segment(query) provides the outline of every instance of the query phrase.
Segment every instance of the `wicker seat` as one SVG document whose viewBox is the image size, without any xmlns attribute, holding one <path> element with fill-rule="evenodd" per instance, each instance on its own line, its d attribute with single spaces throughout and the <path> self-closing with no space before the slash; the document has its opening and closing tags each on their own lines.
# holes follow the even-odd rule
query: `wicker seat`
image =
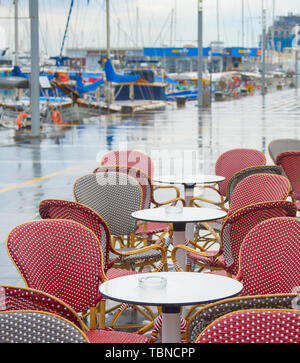
<svg viewBox="0 0 300 363">
<path fill-rule="evenodd" d="M 43 312 L 23 311 L 11 311 L 9 312 L 0 312 L 0 343 L 88 343 L 89 341 L 86 335 L 75 326 L 71 322 L 53 314 Z"/>
<path fill-rule="evenodd" d="M 296 300 L 299 296 L 296 294 L 273 294 L 269 295 L 263 295 L 251 296 L 237 297 L 216 302 L 202 307 L 189 318 L 186 331 L 187 333 L 187 343 L 194 343 L 203 330 L 204 330 L 217 319 L 227 314 L 237 311 L 242 310 L 267 309 L 291 309 L 295 308 Z"/>
<path fill-rule="evenodd" d="M 295 203 L 287 201 L 270 201 L 249 205 L 236 211 L 227 218 L 222 227 L 220 237 L 221 245 L 219 251 L 208 252 L 199 251 L 188 246 L 180 245 L 176 246 L 172 252 L 172 258 L 175 268 L 179 271 L 183 270 L 177 265 L 176 254 L 179 249 L 185 250 L 188 254 L 188 263 L 189 269 L 193 269 L 193 264 L 198 265 L 200 269 L 207 268 L 211 270 L 220 270 L 225 271 L 228 276 L 237 275 L 239 268 L 239 253 L 244 238 L 251 229 L 261 222 L 272 217 L 286 216 L 295 217 L 297 211 Z"/>
<path fill-rule="evenodd" d="M 269 155 L 270 155 L 274 163 L 276 163 L 277 156 L 281 153 L 287 151 L 300 151 L 300 140 L 296 139 L 282 138 L 284 139 L 276 139 L 270 142 L 268 146 Z"/>
<path fill-rule="evenodd" d="M 135 342 L 143 343 L 150 342 L 150 339 L 144 336 L 133 333 L 124 333 L 119 331 L 101 330 L 89 330 L 81 317 L 69 306 L 62 301 L 55 297 L 37 290 L 28 288 L 3 285 L 0 285 L 0 311 L 4 312 L 29 310 L 36 312 L 43 312 L 56 315 L 76 326 L 81 332 L 83 332 L 90 342 L 101 343 L 137 343 Z"/>
<path fill-rule="evenodd" d="M 129 175 L 119 172 L 98 172 L 100 173 L 89 174 L 82 177 L 77 180 L 74 185 L 74 196 L 76 201 L 90 208 L 103 218 L 107 225 L 111 234 L 115 241 L 120 241 L 122 245 L 125 235 L 130 239 L 137 229 L 137 221 L 130 215 L 135 211 L 139 210 L 143 205 L 143 195 L 140 183 Z M 115 266 L 131 269 L 140 268 L 141 271 L 145 265 L 152 265 L 155 269 L 154 262 L 161 261 L 157 269 L 160 270 L 164 268 L 166 259 L 164 243 L 167 243 L 166 239 L 161 238 L 154 244 L 140 249 L 136 249 L 128 251 L 122 249 L 117 249 L 112 245 L 110 245 L 110 251 L 118 257 L 113 262 Z M 148 259 L 151 254 L 153 259 Z M 144 252 L 147 252 L 145 256 Z"/>
<path fill-rule="evenodd" d="M 197 339 L 196 343 L 300 343 L 300 311 L 288 310 L 247 310 L 234 312 L 219 318 L 204 330 Z"/>
<path fill-rule="evenodd" d="M 242 295 L 274 294 L 279 293 L 292 293 L 297 286 L 299 290 L 300 282 L 300 220 L 296 218 L 281 217 L 268 219 L 255 226 L 247 235 L 244 240 L 240 249 L 239 262 L 239 269 L 237 277 L 243 284 Z"/>
<path fill-rule="evenodd" d="M 95 169 L 94 173 L 105 172 L 118 172 L 126 174 L 135 179 L 139 182 L 142 189 L 143 196 L 141 209 L 147 209 L 152 207 L 152 205 L 155 207 L 159 207 L 170 204 L 180 201 L 180 191 L 176 187 L 174 188 L 171 186 L 169 187 L 175 189 L 176 193 L 176 198 L 163 202 L 157 202 L 154 197 L 154 192 L 156 188 L 153 184 L 151 178 L 141 170 L 132 167 L 112 166 L 107 166 Z M 164 237 L 168 233 L 172 235 L 172 224 L 162 223 L 148 222 L 146 223 L 139 223 L 138 229 L 134 232 L 136 239 L 149 243 L 154 243 L 155 239 Z"/>
<path fill-rule="evenodd" d="M 267 165 L 263 166 L 257 166 L 244 169 L 234 174 L 230 179 L 227 185 L 227 198 L 229 205 L 230 205 L 233 192 L 238 183 L 249 176 L 255 174 L 269 174 L 282 175 L 282 168 L 278 166 L 272 165 Z"/>
</svg>

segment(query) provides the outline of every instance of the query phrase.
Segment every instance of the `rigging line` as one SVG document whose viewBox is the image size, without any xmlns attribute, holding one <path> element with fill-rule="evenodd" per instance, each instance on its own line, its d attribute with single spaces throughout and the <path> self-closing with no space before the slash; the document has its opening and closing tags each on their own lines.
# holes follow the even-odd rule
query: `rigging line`
<svg viewBox="0 0 300 363">
<path fill-rule="evenodd" d="M 221 1 L 219 7 L 219 8 L 222 21 L 223 25 L 224 37 L 226 38 L 224 39 L 226 44 L 228 44 L 228 38 L 226 30 L 226 25 L 224 19 L 225 18 L 223 13 L 223 9 L 221 3 Z"/>
<path fill-rule="evenodd" d="M 154 46 L 161 37 L 162 37 L 162 32 L 163 34 L 164 29 L 166 26 L 167 23 L 168 25 L 170 14 L 171 13 L 169 13 L 165 21 L 165 23 L 164 23 L 160 32 L 158 35 L 158 36 L 155 41 L 154 44 Z"/>
<path fill-rule="evenodd" d="M 67 20 L 67 24 L 66 26 L 64 35 L 61 48 L 60 51 L 60 59 L 62 56 L 63 52 L 66 38 L 68 29 L 69 27 L 70 20 L 74 4 L 74 0 L 71 0 L 71 2 L 68 16 Z"/>
</svg>

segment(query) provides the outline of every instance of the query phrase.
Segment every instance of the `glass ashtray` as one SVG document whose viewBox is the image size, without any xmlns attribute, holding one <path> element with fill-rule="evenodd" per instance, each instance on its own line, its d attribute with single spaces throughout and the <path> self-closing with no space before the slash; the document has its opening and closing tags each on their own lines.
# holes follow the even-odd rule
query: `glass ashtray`
<svg viewBox="0 0 300 363">
<path fill-rule="evenodd" d="M 162 289 L 166 287 L 167 285 L 167 280 L 165 277 L 155 276 L 151 276 L 147 277 L 141 277 L 138 279 L 138 283 L 140 288 L 149 288 Z"/>
<path fill-rule="evenodd" d="M 170 214 L 178 214 L 183 213 L 183 208 L 180 204 L 180 206 L 170 206 L 165 208 L 165 213 Z"/>
</svg>

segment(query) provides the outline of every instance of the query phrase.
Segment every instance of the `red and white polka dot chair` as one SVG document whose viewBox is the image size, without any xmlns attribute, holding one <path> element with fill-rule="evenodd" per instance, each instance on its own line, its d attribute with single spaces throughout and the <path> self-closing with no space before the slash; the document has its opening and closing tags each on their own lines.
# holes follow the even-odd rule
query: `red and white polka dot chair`
<svg viewBox="0 0 300 363">
<path fill-rule="evenodd" d="M 266 310 L 275 309 L 300 309 L 300 297 L 297 293 L 290 294 L 273 294 L 249 296 L 240 296 L 227 299 L 208 304 L 201 307 L 191 316 L 184 317 L 188 320 L 186 331 L 187 331 L 187 343 L 194 343 L 202 331 L 204 330 L 217 319 L 227 314 L 241 310 L 251 310 L 262 309 Z"/>
<path fill-rule="evenodd" d="M 179 249 L 187 251 L 188 259 L 188 270 L 194 270 L 194 266 L 198 266 L 200 270 L 207 269 L 219 274 L 225 274 L 229 276 L 236 275 L 239 270 L 239 254 L 242 243 L 245 237 L 250 230 L 261 222 L 268 219 L 276 217 L 295 217 L 297 212 L 296 205 L 289 201 L 269 201 L 250 205 L 235 211 L 225 220 L 220 233 L 220 241 L 221 243 L 219 251 L 199 251 L 186 245 L 179 245 L 174 248 L 172 252 L 172 258 L 174 266 L 179 271 L 183 270 L 177 265 L 176 254 Z"/>
<path fill-rule="evenodd" d="M 225 152 L 217 159 L 215 166 L 215 174 L 225 177 L 225 180 L 217 184 L 217 187 L 209 185 L 200 187 L 212 189 L 217 192 L 221 202 L 217 202 L 200 197 L 195 197 L 194 201 L 198 200 L 199 201 L 207 202 L 221 207 L 222 209 L 227 210 L 225 206 L 227 199 L 227 187 L 228 183 L 232 176 L 243 169 L 257 166 L 261 166 L 266 165 L 266 158 L 264 154 L 260 151 L 255 149 L 242 148 L 232 149 Z"/>
<path fill-rule="evenodd" d="M 69 306 L 59 299 L 55 297 L 38 290 L 22 287 L 17 287 L 4 285 L 0 285 L 0 315 L 2 311 L 6 313 L 13 311 L 15 312 L 20 311 L 29 310 L 33 312 L 42 312 L 58 316 L 70 323 L 78 329 L 80 333 L 84 335 L 89 342 L 98 343 L 145 343 L 150 342 L 150 338 L 134 333 L 129 333 L 117 331 L 105 330 L 90 330 L 83 321 L 81 317 Z M 19 331 L 19 339 L 24 339 L 26 335 L 23 329 L 21 331 L 19 322 L 17 320 L 16 324 Z M 12 342 L 11 336 L 4 337 L 1 333 L 0 343 L 2 338 L 7 342 Z M 16 337 L 16 328 L 10 331 L 9 335 L 13 334 L 13 342 Z M 56 328 L 56 337 L 61 343 L 63 337 L 59 336 L 59 332 Z M 31 339 L 35 339 L 35 342 L 42 337 L 30 336 Z M 70 339 L 70 335 L 69 338 L 65 337 L 65 339 Z M 46 334 L 44 334 L 45 339 Z"/>
<path fill-rule="evenodd" d="M 289 180 L 291 184 L 291 191 L 290 195 L 297 205 L 298 210 L 300 210 L 300 151 L 287 151 L 279 154 L 276 159 L 276 164 L 281 166 L 285 174 Z"/>
<path fill-rule="evenodd" d="M 205 329 L 200 335 L 195 343 L 300 343 L 300 310 L 247 310 L 234 312 L 224 316 L 218 319 Z"/>
<path fill-rule="evenodd" d="M 76 202 L 52 199 L 41 201 L 39 208 L 40 216 L 44 219 L 64 219 L 73 220 L 82 224 L 94 232 L 101 244 L 103 256 L 103 267 L 108 279 L 110 279 L 134 273 L 136 272 L 118 268 L 113 268 L 114 264 L 125 263 L 130 259 L 130 264 L 134 267 L 134 261 L 152 264 L 160 260 L 160 263 L 154 271 L 158 271 L 162 269 L 166 261 L 165 248 L 159 244 L 131 250 L 126 252 L 124 249 L 118 250 L 114 249 L 111 243 L 111 238 L 110 231 L 106 223 L 95 211 L 84 205 Z M 113 254 L 114 258 L 110 259 Z"/>
<path fill-rule="evenodd" d="M 253 228 L 249 232 L 245 237 L 240 250 L 239 261 L 239 271 L 237 277 L 243 284 L 243 288 L 242 295 L 276 294 L 277 293 L 292 293 L 295 289 L 300 287 L 300 220 L 297 218 L 286 218 L 274 218 L 264 221 Z"/>
<path fill-rule="evenodd" d="M 136 150 L 117 150 L 109 152 L 102 157 L 100 163 L 100 167 L 116 166 L 133 167 L 142 171 L 152 179 L 154 174 L 154 166 L 152 161 L 150 157 L 146 154 L 140 151 Z"/>
<path fill-rule="evenodd" d="M 103 257 L 100 243 L 95 234 L 88 228 L 74 221 L 58 220 L 42 220 L 25 223 L 14 228 L 9 234 L 7 240 L 7 251 L 28 287 L 42 291 L 58 298 L 74 309 L 78 313 L 84 313 L 90 310 L 90 325 L 93 330 L 96 325 L 96 314 L 103 299 L 99 292 L 99 285 L 107 279 L 103 267 Z"/>
<path fill-rule="evenodd" d="M 231 200 L 228 212 L 228 215 L 230 215 L 236 211 L 248 205 L 267 201 L 286 200 L 289 195 L 290 189 L 290 184 L 287 178 L 283 176 L 274 174 L 265 174 L 261 173 L 259 174 L 254 174 L 247 177 L 240 181 L 236 186 L 232 194 Z"/>
</svg>

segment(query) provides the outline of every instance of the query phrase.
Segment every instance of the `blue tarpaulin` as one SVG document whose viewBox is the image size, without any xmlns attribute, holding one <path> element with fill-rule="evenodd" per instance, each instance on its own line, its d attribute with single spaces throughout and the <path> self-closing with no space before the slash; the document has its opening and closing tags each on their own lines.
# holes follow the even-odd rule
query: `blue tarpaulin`
<svg viewBox="0 0 300 363">
<path fill-rule="evenodd" d="M 115 73 L 113 66 L 110 59 L 107 59 L 105 63 L 105 67 L 104 69 L 106 74 L 106 78 L 108 82 L 123 83 L 129 83 L 134 82 L 139 80 L 139 75 L 122 75 Z"/>
<path fill-rule="evenodd" d="M 82 82 L 81 77 L 78 75 L 76 79 L 77 83 L 77 90 L 80 96 L 86 93 L 94 91 L 100 86 L 104 84 L 104 82 L 103 78 L 100 79 L 88 85 L 84 85 Z"/>
</svg>

